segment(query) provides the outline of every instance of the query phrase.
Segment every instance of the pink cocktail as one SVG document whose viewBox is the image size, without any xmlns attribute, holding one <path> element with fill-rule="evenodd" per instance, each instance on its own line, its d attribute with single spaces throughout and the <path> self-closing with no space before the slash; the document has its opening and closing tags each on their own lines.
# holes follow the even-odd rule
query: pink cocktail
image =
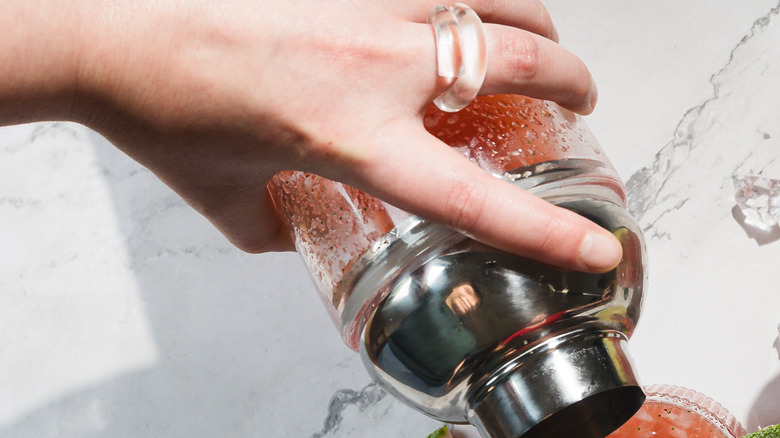
<svg viewBox="0 0 780 438">
<path fill-rule="evenodd" d="M 655 385 L 645 388 L 648 397 L 640 410 L 623 426 L 606 438 L 738 438 L 746 433 L 740 423 L 722 406 L 710 398 L 690 389 L 666 385 Z"/>
</svg>

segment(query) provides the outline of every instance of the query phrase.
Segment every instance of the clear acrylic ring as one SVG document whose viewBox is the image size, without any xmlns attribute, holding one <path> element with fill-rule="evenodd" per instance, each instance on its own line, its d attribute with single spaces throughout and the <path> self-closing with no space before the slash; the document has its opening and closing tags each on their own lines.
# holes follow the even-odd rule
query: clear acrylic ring
<svg viewBox="0 0 780 438">
<path fill-rule="evenodd" d="M 449 112 L 455 112 L 467 106 L 477 95 L 485 78 L 486 68 L 486 54 L 484 33 L 481 20 L 473 10 L 464 4 L 458 3 L 452 6 L 439 5 L 432 8 L 428 16 L 428 23 L 433 27 L 437 54 L 437 72 L 439 76 L 448 80 L 448 88 L 438 97 L 434 100 L 434 104 L 441 110 Z"/>
</svg>

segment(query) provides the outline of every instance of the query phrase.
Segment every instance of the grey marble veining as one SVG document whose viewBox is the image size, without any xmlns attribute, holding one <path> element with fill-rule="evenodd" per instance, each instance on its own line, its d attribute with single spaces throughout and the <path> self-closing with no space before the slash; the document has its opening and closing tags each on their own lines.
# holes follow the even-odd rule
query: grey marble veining
<svg viewBox="0 0 780 438">
<path fill-rule="evenodd" d="M 359 391 L 344 389 L 337 391 L 331 398 L 328 406 L 327 415 L 324 420 L 322 430 L 311 435 L 311 438 L 324 438 L 328 436 L 332 436 L 339 431 L 344 418 L 344 412 L 349 406 L 356 406 L 359 413 L 365 412 L 366 410 L 375 406 L 388 394 L 375 383 L 366 386 Z"/>
<path fill-rule="evenodd" d="M 657 152 L 653 165 L 633 174 L 627 182 L 629 212 L 642 223 L 646 233 L 664 216 L 682 208 L 696 193 L 684 189 L 695 181 L 684 182 L 685 177 L 691 180 L 700 180 L 702 175 L 697 170 L 708 164 L 730 166 L 732 175 L 744 169 L 750 160 L 755 161 L 756 150 L 767 148 L 760 143 L 774 141 L 769 131 L 777 132 L 777 125 L 757 126 L 749 122 L 777 114 L 780 107 L 773 91 L 779 89 L 780 77 L 777 73 L 777 53 L 774 47 L 778 33 L 777 16 L 780 8 L 780 4 L 755 21 L 749 33 L 743 37 L 731 52 L 727 64 L 710 78 L 713 92 L 711 97 L 686 112 L 674 131 L 673 139 Z M 764 155 L 750 172 L 759 173 L 768 165 L 773 163 L 777 157 Z M 734 143 L 727 141 L 722 134 L 733 135 Z"/>
</svg>

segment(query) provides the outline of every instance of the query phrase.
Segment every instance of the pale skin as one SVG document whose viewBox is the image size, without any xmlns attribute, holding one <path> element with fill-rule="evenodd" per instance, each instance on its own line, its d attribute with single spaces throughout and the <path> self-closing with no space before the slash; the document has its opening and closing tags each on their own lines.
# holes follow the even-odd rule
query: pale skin
<svg viewBox="0 0 780 438">
<path fill-rule="evenodd" d="M 552 205 L 491 176 L 424 130 L 422 111 L 445 86 L 437 77 L 432 29 L 425 23 L 428 10 L 441 0 L 329 0 L 325 1 L 211 0 L 72 0 L 68 2 L 0 0 L 0 28 L 7 30 L 0 42 L 0 125 L 49 120 L 72 120 L 94 129 L 134 159 L 150 169 L 239 248 L 252 253 L 292 249 L 291 239 L 274 212 L 265 185 L 276 172 L 286 169 L 305 170 L 355 186 L 398 207 L 462 231 L 487 244 L 568 269 L 596 272 L 612 269 L 622 256 L 619 244 L 611 234 L 582 217 Z M 468 3 L 485 22 L 489 68 L 481 94 L 514 93 L 551 100 L 585 115 L 594 109 L 597 93 L 589 72 L 581 60 L 557 44 L 557 33 L 543 5 L 536 0 L 473 0 Z"/>
</svg>

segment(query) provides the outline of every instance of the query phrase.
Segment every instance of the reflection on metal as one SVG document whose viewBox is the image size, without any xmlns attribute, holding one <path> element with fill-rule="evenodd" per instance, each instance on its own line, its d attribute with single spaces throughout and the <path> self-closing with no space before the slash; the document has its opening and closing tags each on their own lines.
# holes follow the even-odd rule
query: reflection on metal
<svg viewBox="0 0 780 438">
<path fill-rule="evenodd" d="M 368 261 L 356 284 L 354 297 L 381 297 L 376 301 L 346 303 L 356 309 L 371 308 L 361 332 L 361 355 L 370 374 L 384 389 L 409 405 L 444 422 L 471 422 L 488 438 L 557 437 L 602 438 L 632 416 L 644 400 L 626 346 L 639 317 L 645 275 L 643 239 L 636 225 L 610 190 L 592 189 L 586 197 L 562 185 L 560 190 L 547 192 L 547 199 L 583 215 L 613 232 L 623 245 L 624 258 L 617 268 L 603 275 L 566 272 L 441 231 L 433 223 L 410 228 L 420 236 L 437 235 L 449 237 L 420 244 L 420 240 L 400 237 L 377 259 Z"/>
<path fill-rule="evenodd" d="M 475 290 L 474 287 L 469 284 L 460 284 L 462 285 L 455 286 L 445 300 L 446 304 L 455 315 L 462 316 L 475 310 L 480 303 L 480 299 Z"/>
</svg>

